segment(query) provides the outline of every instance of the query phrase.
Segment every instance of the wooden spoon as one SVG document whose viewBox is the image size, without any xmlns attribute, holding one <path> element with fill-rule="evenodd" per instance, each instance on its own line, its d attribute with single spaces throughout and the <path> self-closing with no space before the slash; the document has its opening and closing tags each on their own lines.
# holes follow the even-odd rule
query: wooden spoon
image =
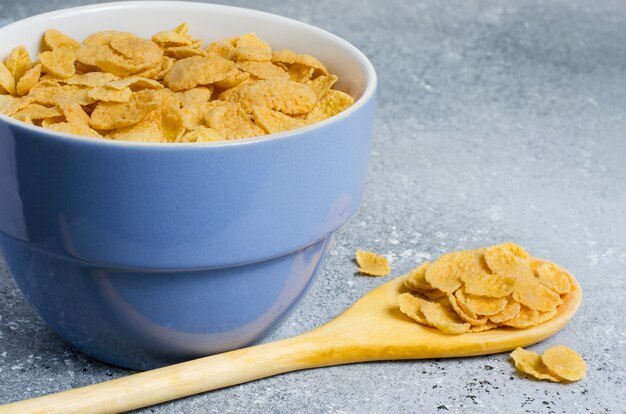
<svg viewBox="0 0 626 414">
<path fill-rule="evenodd" d="M 368 361 L 437 358 L 471 356 L 503 352 L 542 341 L 562 329 L 574 315 L 582 301 L 581 289 L 574 277 L 570 275 L 573 290 L 565 297 L 554 318 L 540 325 L 525 329 L 499 328 L 479 333 L 448 335 L 438 330 L 420 325 L 399 312 L 396 299 L 403 290 L 404 277 L 397 278 L 369 292 L 341 315 L 325 325 L 299 336 L 215 355 L 80 388 L 1 406 L 0 413 L 64 413 L 115 413 L 135 409 L 287 372 L 312 368 Z"/>
</svg>

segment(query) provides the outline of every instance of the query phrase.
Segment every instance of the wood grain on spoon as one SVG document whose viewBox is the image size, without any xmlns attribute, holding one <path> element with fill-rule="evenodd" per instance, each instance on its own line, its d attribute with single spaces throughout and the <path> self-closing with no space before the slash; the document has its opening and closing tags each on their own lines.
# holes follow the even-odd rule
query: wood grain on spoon
<svg viewBox="0 0 626 414">
<path fill-rule="evenodd" d="M 498 328 L 483 332 L 452 335 L 415 323 L 397 309 L 397 296 L 401 292 L 404 277 L 397 278 L 371 291 L 333 321 L 300 336 L 211 356 L 64 392 L 0 406 L 0 414 L 9 413 L 64 413 L 115 413 L 135 409 L 287 372 L 304 369 L 368 361 L 457 357 L 481 355 L 502 352 L 529 345 L 546 339 L 564 327 L 579 308 L 582 297 L 581 288 L 571 273 L 572 291 L 566 295 L 554 319 L 528 329 Z"/>
</svg>

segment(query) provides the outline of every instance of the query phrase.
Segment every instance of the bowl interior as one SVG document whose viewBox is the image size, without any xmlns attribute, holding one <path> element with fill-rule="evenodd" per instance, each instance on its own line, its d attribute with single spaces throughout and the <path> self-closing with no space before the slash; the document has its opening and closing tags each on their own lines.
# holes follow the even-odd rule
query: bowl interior
<svg viewBox="0 0 626 414">
<path fill-rule="evenodd" d="M 253 32 L 271 45 L 275 51 L 286 48 L 297 52 L 310 54 L 321 60 L 329 69 L 339 77 L 338 88 L 350 94 L 356 99 L 360 98 L 373 81 L 373 69 L 361 52 L 347 42 L 323 30 L 307 24 L 272 14 L 241 8 L 210 4 L 167 1 L 163 2 L 145 1 L 100 4 L 50 12 L 19 21 L 0 29 L 0 37 L 5 40 L 0 44 L 0 57 L 4 60 L 12 48 L 20 44 L 24 45 L 34 59 L 39 49 L 43 32 L 49 28 L 54 28 L 80 41 L 94 32 L 106 30 L 128 31 L 147 38 L 160 31 L 171 30 L 183 21 L 188 23 L 191 34 L 207 43 L 227 37 Z"/>
</svg>

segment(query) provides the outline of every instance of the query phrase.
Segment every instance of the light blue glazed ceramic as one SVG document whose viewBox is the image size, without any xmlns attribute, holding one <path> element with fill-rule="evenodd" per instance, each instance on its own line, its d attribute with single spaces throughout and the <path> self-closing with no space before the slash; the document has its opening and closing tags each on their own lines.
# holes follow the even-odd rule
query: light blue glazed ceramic
<svg viewBox="0 0 626 414">
<path fill-rule="evenodd" d="M 25 44 L 34 54 L 43 31 L 51 26 L 79 39 L 103 29 L 126 30 L 146 36 L 187 21 L 193 34 L 208 41 L 253 31 L 279 49 L 288 48 L 316 55 L 343 80 L 338 86 L 359 99 L 352 108 L 327 121 L 291 132 L 232 142 L 200 144 L 141 144 L 80 137 L 47 131 L 0 115 L 0 240 L 5 258 L 21 290 L 42 318 L 60 335 L 84 353 L 102 361 L 129 368 L 145 369 L 242 347 L 259 340 L 283 320 L 306 291 L 321 266 L 333 233 L 355 213 L 361 201 L 365 181 L 375 102 L 376 76 L 370 63 L 357 49 L 335 36 L 311 26 L 274 15 L 232 7 L 180 2 L 122 2 L 69 9 L 37 16 L 0 28 L 2 59 L 16 43 Z"/>
</svg>

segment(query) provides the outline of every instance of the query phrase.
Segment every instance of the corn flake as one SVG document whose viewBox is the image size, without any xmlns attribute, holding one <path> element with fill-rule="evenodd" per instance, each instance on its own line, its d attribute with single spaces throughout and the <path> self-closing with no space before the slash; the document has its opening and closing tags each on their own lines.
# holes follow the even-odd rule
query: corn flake
<svg viewBox="0 0 626 414">
<path fill-rule="evenodd" d="M 33 64 L 31 60 L 30 56 L 28 52 L 24 46 L 18 46 L 12 50 L 6 59 L 5 64 L 8 69 L 11 73 L 15 81 L 18 82 L 23 75 L 29 70 L 30 70 Z"/>
<path fill-rule="evenodd" d="M 405 275 L 405 280 L 404 285 L 409 289 L 418 292 L 424 290 L 430 290 L 434 288 L 426 281 L 425 275 L 426 271 L 431 262 L 426 261 L 417 267 L 406 274 Z"/>
<path fill-rule="evenodd" d="M 0 93 L 2 94 L 7 93 L 11 95 L 16 95 L 16 87 L 14 77 L 8 69 L 4 64 L 0 62 Z"/>
<path fill-rule="evenodd" d="M 298 54 L 292 51 L 288 50 L 281 50 L 277 51 L 274 51 L 271 60 L 274 62 L 279 62 L 285 64 L 297 64 L 315 69 L 327 76 L 329 73 L 326 67 L 318 60 L 312 56 L 305 54 Z"/>
<path fill-rule="evenodd" d="M 109 82 L 121 79 L 119 77 L 111 73 L 105 72 L 90 72 L 80 75 L 75 75 L 63 81 L 69 85 L 74 85 L 90 87 L 101 87 L 107 85 Z"/>
<path fill-rule="evenodd" d="M 28 97 L 24 97 L 20 98 L 9 95 L 0 95 L 0 113 L 5 115 L 12 116 L 20 110 L 28 105 L 32 102 L 32 99 Z"/>
<path fill-rule="evenodd" d="M 161 106 L 160 100 L 152 93 L 145 93 L 153 91 L 141 91 L 133 94 L 129 102 L 120 103 L 110 102 L 99 102 L 91 115 L 90 123 L 93 128 L 99 130 L 108 130 L 127 127 L 136 124 L 144 119 L 150 113 Z"/>
<path fill-rule="evenodd" d="M 87 93 L 89 97 L 96 101 L 109 102 L 128 102 L 132 96 L 132 92 L 130 88 L 119 89 L 115 89 L 108 86 L 100 87 L 90 88 Z"/>
<path fill-rule="evenodd" d="M 74 65 L 76 58 L 74 51 L 68 48 L 62 48 L 40 53 L 38 57 L 42 65 L 42 71 L 53 75 L 59 78 L 65 79 L 69 78 L 75 74 L 75 65 Z"/>
<path fill-rule="evenodd" d="M 541 356 L 541 360 L 545 366 L 552 374 L 569 381 L 577 381 L 583 378 L 586 374 L 586 363 L 578 353 L 572 349 L 562 345 L 558 345 L 546 349 Z"/>
<path fill-rule="evenodd" d="M 237 61 L 269 61 L 272 57 L 272 49 L 268 44 L 260 39 L 253 33 L 249 33 L 234 39 L 235 54 Z"/>
<path fill-rule="evenodd" d="M 535 278 L 529 278 L 517 281 L 515 289 L 512 295 L 513 299 L 519 303 L 531 309 L 544 312 L 550 311 L 562 303 L 562 301 L 559 295 L 547 287 L 542 284 Z"/>
<path fill-rule="evenodd" d="M 306 113 L 310 111 L 315 106 L 317 99 L 312 89 L 306 85 L 289 80 L 259 80 L 234 88 L 228 90 L 219 95 L 219 99 L 231 102 L 240 102 L 243 107 L 247 112 L 251 112 L 253 106 L 260 105 L 290 115 Z"/>
<path fill-rule="evenodd" d="M 518 303 L 510 301 L 512 302 L 508 302 L 504 309 L 498 313 L 489 317 L 490 321 L 497 324 L 505 322 L 514 318 L 519 315 L 522 306 Z"/>
<path fill-rule="evenodd" d="M 466 332 L 470 329 L 470 324 L 460 320 L 458 316 L 452 309 L 445 306 L 440 303 L 432 302 L 428 302 L 421 303 L 420 310 L 429 324 L 446 333 L 451 334 L 461 334 Z"/>
<path fill-rule="evenodd" d="M 328 89 L 318 101 L 316 105 L 309 113 L 306 117 L 306 120 L 309 124 L 322 121 L 331 117 L 343 111 L 351 106 L 354 102 L 353 98 L 349 95 L 338 90 Z"/>
<path fill-rule="evenodd" d="M 552 263 L 545 262 L 540 264 L 535 271 L 537 275 L 539 282 L 546 286 L 558 294 L 562 295 L 571 292 L 571 284 L 569 276 L 556 265 Z"/>
<path fill-rule="evenodd" d="M 43 41 L 44 44 L 48 49 L 52 50 L 64 48 L 68 48 L 74 50 L 80 49 L 80 43 L 77 41 L 55 29 L 50 29 L 44 32 Z"/>
<path fill-rule="evenodd" d="M 452 293 L 462 286 L 462 276 L 464 269 L 469 261 L 473 260 L 474 253 L 470 251 L 449 253 L 442 256 L 430 265 L 426 271 L 425 277 L 428 283 L 435 288 L 447 293 Z"/>
<path fill-rule="evenodd" d="M 204 85 L 211 84 L 224 79 L 235 67 L 234 63 L 225 59 L 215 56 L 202 57 L 196 56 L 177 61 L 164 77 L 164 83 L 171 89 L 175 91 L 190 89 L 199 85 Z"/>
<path fill-rule="evenodd" d="M 256 125 L 244 110 L 239 103 L 235 103 L 218 101 L 211 101 L 208 106 L 205 115 L 205 119 L 207 126 L 216 130 L 228 140 L 264 135 L 263 129 Z"/>
<path fill-rule="evenodd" d="M 238 86 L 242 85 L 248 81 L 251 77 L 250 73 L 241 71 L 239 69 L 235 69 L 227 74 L 225 78 L 219 81 L 215 82 L 215 86 L 224 89 L 229 89 Z"/>
<path fill-rule="evenodd" d="M 468 309 L 477 315 L 490 316 L 495 315 L 502 311 L 506 307 L 507 303 L 506 298 L 495 298 L 484 296 L 480 296 L 468 294 L 465 297 L 465 303 Z"/>
<path fill-rule="evenodd" d="M 42 66 L 41 64 L 37 64 L 29 70 L 21 77 L 17 83 L 16 88 L 16 93 L 21 96 L 27 95 L 30 91 L 39 81 L 41 74 Z"/>
<path fill-rule="evenodd" d="M 422 313 L 420 309 L 421 305 L 426 302 L 425 300 L 414 296 L 409 293 L 403 293 L 398 296 L 397 301 L 401 312 L 410 318 L 419 323 L 428 326 L 432 326 L 425 317 Z"/>
<path fill-rule="evenodd" d="M 387 258 L 372 252 L 358 250 L 356 253 L 356 260 L 359 266 L 359 272 L 366 275 L 373 276 L 387 276 L 391 271 L 389 262 Z"/>
<path fill-rule="evenodd" d="M 190 143 L 197 142 L 212 142 L 223 141 L 227 139 L 214 129 L 205 127 L 204 126 L 200 126 L 184 134 L 181 139 L 181 142 L 186 142 Z"/>
<path fill-rule="evenodd" d="M 280 112 L 275 111 L 262 106 L 253 106 L 252 111 L 252 116 L 256 124 L 265 130 L 269 134 L 292 130 L 301 127 L 305 125 L 304 121 L 299 119 L 293 118 Z"/>
<path fill-rule="evenodd" d="M 238 64 L 238 68 L 243 71 L 248 73 L 258 79 L 290 79 L 289 74 L 283 69 L 279 67 L 268 61 L 244 61 L 239 63 Z"/>
<path fill-rule="evenodd" d="M 46 107 L 42 105 L 34 103 L 31 103 L 26 106 L 15 113 L 13 116 L 15 118 L 22 121 L 26 119 L 37 120 L 48 118 L 57 117 L 62 114 L 58 107 Z"/>
<path fill-rule="evenodd" d="M 516 368 L 521 372 L 532 376 L 539 379 L 549 380 L 555 382 L 560 382 L 561 378 L 551 373 L 542 361 L 542 359 L 540 355 L 534 352 L 526 350 L 522 348 L 518 348 L 510 354 Z"/>
</svg>

